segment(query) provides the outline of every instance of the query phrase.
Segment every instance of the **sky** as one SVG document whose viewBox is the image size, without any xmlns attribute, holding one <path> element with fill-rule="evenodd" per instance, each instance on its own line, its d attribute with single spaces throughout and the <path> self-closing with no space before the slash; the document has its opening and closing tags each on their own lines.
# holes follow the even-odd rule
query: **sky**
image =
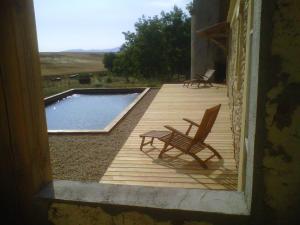
<svg viewBox="0 0 300 225">
<path fill-rule="evenodd" d="M 34 0 L 35 13 L 39 48 L 39 52 L 54 52 L 75 49 L 107 49 L 121 46 L 125 42 L 123 32 L 130 31 L 134 32 L 134 24 L 142 15 L 149 16 L 159 15 L 162 10 L 169 11 L 176 5 L 187 13 L 185 7 L 192 0 Z"/>
</svg>

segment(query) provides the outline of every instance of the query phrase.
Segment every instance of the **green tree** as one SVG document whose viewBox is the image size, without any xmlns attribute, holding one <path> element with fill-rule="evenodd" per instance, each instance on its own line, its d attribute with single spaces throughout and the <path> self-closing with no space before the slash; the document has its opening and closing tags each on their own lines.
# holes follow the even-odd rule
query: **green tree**
<svg viewBox="0 0 300 225">
<path fill-rule="evenodd" d="M 185 14 L 184 14 L 182 10 L 175 6 L 172 12 L 166 13 L 162 12 L 162 18 L 164 26 L 164 31 L 167 47 L 166 45 L 167 64 L 169 67 L 169 72 L 171 75 L 176 74 L 188 74 L 190 67 L 190 42 L 191 38 L 190 33 L 191 19 Z"/>
<path fill-rule="evenodd" d="M 135 32 L 124 32 L 125 42 L 121 48 L 121 51 L 116 56 L 113 63 L 113 72 L 126 77 L 130 76 L 142 76 L 146 78 L 158 78 L 164 80 L 168 80 L 172 78 L 174 74 L 188 74 L 190 66 L 190 31 L 191 19 L 182 10 L 175 6 L 172 11 L 167 13 L 163 12 L 159 16 L 149 17 L 142 16 L 135 25 Z"/>
<path fill-rule="evenodd" d="M 111 52 L 112 53 L 105 53 L 103 58 L 103 62 L 104 66 L 107 70 L 112 71 L 113 65 L 113 61 L 115 60 L 116 56 L 116 54 Z"/>
</svg>

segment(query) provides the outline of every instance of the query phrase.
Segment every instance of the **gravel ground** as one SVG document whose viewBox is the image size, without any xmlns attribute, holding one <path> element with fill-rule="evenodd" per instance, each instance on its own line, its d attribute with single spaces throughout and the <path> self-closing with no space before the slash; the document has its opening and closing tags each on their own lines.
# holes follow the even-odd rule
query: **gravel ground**
<svg viewBox="0 0 300 225">
<path fill-rule="evenodd" d="M 132 131 L 139 121 L 157 93 L 159 89 L 151 89 L 146 95 L 109 134 L 77 135 L 49 135 L 49 142 L 53 179 L 91 181 L 99 181 L 114 158 L 129 136 Z"/>
</svg>

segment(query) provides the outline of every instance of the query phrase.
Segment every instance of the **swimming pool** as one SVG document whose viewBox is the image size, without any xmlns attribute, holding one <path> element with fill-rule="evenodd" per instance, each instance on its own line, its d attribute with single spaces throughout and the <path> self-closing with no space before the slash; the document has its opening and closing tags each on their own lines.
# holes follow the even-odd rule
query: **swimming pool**
<svg viewBox="0 0 300 225">
<path fill-rule="evenodd" d="M 52 97 L 45 100 L 45 108 L 48 131 L 50 133 L 65 133 L 98 132 L 109 132 L 128 112 L 143 96 L 147 90 L 145 89 L 74 89 Z"/>
</svg>

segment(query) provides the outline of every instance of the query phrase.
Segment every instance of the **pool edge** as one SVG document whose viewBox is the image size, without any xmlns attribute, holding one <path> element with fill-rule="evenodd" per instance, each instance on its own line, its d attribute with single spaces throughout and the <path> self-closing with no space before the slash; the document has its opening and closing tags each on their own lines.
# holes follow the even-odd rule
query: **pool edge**
<svg viewBox="0 0 300 225">
<path fill-rule="evenodd" d="M 61 93 L 44 98 L 45 105 L 50 104 L 58 100 L 63 96 L 67 96 L 71 93 L 78 91 L 86 90 L 91 91 L 113 91 L 113 93 L 115 93 L 119 91 L 130 90 L 143 90 L 134 101 L 127 106 L 122 112 L 107 125 L 104 129 L 96 130 L 48 130 L 48 134 L 62 135 L 73 134 L 107 134 L 111 132 L 113 128 L 117 126 L 134 107 L 148 92 L 151 88 L 147 87 L 142 87 L 138 88 L 121 88 L 123 89 L 102 88 L 100 89 L 92 88 L 70 89 Z"/>
</svg>

